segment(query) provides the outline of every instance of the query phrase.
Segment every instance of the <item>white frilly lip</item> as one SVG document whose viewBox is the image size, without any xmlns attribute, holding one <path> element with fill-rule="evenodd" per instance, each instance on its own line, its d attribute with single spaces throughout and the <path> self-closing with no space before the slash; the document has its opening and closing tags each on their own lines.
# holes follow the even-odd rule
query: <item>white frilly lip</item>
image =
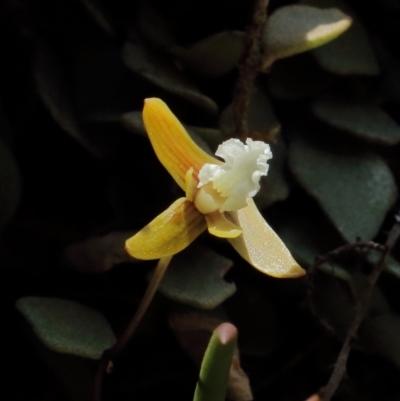
<svg viewBox="0 0 400 401">
<path fill-rule="evenodd" d="M 223 165 L 218 165 L 206 163 L 201 168 L 198 176 L 199 180 L 198 189 L 212 181 L 214 188 L 220 195 L 226 199 L 219 210 L 221 212 L 239 210 L 247 205 L 246 198 L 250 197 L 254 197 L 260 188 L 260 178 L 267 175 L 269 167 L 267 163 L 272 157 L 272 153 L 269 145 L 261 141 L 255 141 L 248 137 L 245 144 L 238 139 L 230 139 L 222 143 L 216 151 L 216 155 L 225 161 Z"/>
</svg>

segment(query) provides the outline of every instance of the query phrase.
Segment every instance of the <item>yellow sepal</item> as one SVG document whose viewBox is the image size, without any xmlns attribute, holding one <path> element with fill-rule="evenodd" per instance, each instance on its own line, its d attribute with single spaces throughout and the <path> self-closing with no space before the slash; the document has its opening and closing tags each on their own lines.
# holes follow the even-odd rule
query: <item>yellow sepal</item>
<svg viewBox="0 0 400 401">
<path fill-rule="evenodd" d="M 183 126 L 163 101 L 157 98 L 151 98 L 145 100 L 143 112 L 143 120 L 150 140 L 157 156 L 160 161 L 181 188 L 185 191 L 185 179 L 187 171 L 192 167 L 193 169 L 193 178 L 197 187 L 198 181 L 198 172 L 205 163 L 221 164 L 221 161 L 209 155 L 200 148 L 190 137 Z"/>
<path fill-rule="evenodd" d="M 212 235 L 223 238 L 233 238 L 237 237 L 242 233 L 242 229 L 237 225 L 233 223 L 226 218 L 225 213 L 216 212 L 207 214 L 205 217 L 207 224 L 208 230 Z"/>
<path fill-rule="evenodd" d="M 258 210 L 252 198 L 248 198 L 246 207 L 230 215 L 234 216 L 237 223 L 243 230 L 242 235 L 229 241 L 241 256 L 257 269 L 266 274 L 279 278 L 296 278 L 304 275 L 306 271 L 298 265 L 285 245 L 274 231 L 266 222 Z"/>
<path fill-rule="evenodd" d="M 147 260 L 158 259 L 176 254 L 184 249 L 200 235 L 206 228 L 206 223 L 203 215 L 194 207 L 193 203 L 188 201 L 184 198 L 178 198 L 171 206 L 152 221 L 135 235 L 126 241 L 126 250 L 132 256 L 138 259 Z"/>
</svg>

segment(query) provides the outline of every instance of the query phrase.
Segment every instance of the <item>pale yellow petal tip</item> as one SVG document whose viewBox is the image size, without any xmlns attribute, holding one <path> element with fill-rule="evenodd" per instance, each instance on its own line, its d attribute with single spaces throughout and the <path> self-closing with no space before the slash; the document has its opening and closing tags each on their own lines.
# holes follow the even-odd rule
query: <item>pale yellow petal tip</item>
<svg viewBox="0 0 400 401">
<path fill-rule="evenodd" d="M 163 113 L 164 117 L 167 117 L 167 113 L 172 113 L 165 102 L 162 100 L 158 98 L 146 98 L 144 101 L 143 113 L 151 113 L 151 115 L 154 115 L 154 113 Z"/>
<path fill-rule="evenodd" d="M 149 106 L 164 105 L 166 106 L 165 102 L 163 101 L 159 98 L 147 98 L 145 99 L 144 100 L 144 106 Z"/>
<path fill-rule="evenodd" d="M 275 277 L 284 278 L 298 278 L 304 276 L 306 273 L 306 271 L 300 266 L 296 263 L 287 270 L 283 275 L 277 276 Z"/>
<path fill-rule="evenodd" d="M 146 98 L 145 100 L 144 98 L 144 103 L 147 104 L 156 103 L 154 102 L 159 102 L 164 103 L 161 99 L 157 98 Z"/>
<path fill-rule="evenodd" d="M 126 243 L 125 247 L 125 251 L 133 258 L 138 259 L 135 255 L 134 257 L 134 253 L 132 253 L 130 249 Z"/>
<path fill-rule="evenodd" d="M 128 254 L 132 257 L 136 259 L 143 260 L 150 260 L 155 258 L 150 257 L 150 258 L 145 254 L 141 252 L 140 253 L 140 248 L 139 248 L 135 245 L 136 240 L 135 236 L 134 236 L 125 241 L 125 249 Z"/>
<path fill-rule="evenodd" d="M 141 259 L 141 258 L 137 256 L 137 252 L 135 252 L 135 248 L 132 249 L 130 245 L 129 246 L 130 237 L 125 243 L 125 249 L 128 254 L 132 257 L 137 259 Z"/>
<path fill-rule="evenodd" d="M 289 279 L 294 279 L 299 278 L 305 275 L 306 271 L 293 260 L 293 263 L 288 263 L 286 262 L 282 265 L 275 265 L 272 263 L 271 265 L 265 264 L 260 264 L 252 263 L 252 260 L 247 259 L 250 265 L 251 265 L 255 268 L 263 273 L 276 278 Z"/>
</svg>

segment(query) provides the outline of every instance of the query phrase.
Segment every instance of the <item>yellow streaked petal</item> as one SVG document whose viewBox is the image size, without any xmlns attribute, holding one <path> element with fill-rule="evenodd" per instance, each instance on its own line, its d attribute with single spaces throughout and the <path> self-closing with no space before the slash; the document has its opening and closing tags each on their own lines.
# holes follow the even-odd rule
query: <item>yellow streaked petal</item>
<svg viewBox="0 0 400 401">
<path fill-rule="evenodd" d="M 242 235 L 229 241 L 243 258 L 247 260 L 252 266 L 266 274 L 280 278 L 294 278 L 302 276 L 306 273 L 294 259 L 285 245 L 274 231 L 266 222 L 258 210 L 252 199 L 247 198 L 248 206 L 230 215 L 235 216 L 237 223 L 243 230 Z"/>
<path fill-rule="evenodd" d="M 208 230 L 212 235 L 223 238 L 233 238 L 238 237 L 242 232 L 242 228 L 228 220 L 224 214 L 217 211 L 218 212 L 210 213 L 204 216 L 207 222 Z"/>
<path fill-rule="evenodd" d="M 146 260 L 157 259 L 173 255 L 181 251 L 197 238 L 206 228 L 206 223 L 204 217 L 195 207 L 192 202 L 187 201 L 185 198 L 179 198 L 167 209 L 141 230 L 135 235 L 126 241 L 126 250 L 132 256 L 138 259 Z"/>
<path fill-rule="evenodd" d="M 195 144 L 179 121 L 164 102 L 157 98 L 151 98 L 145 100 L 143 112 L 143 119 L 148 135 L 156 154 L 160 161 L 181 188 L 185 190 L 185 179 L 186 173 L 192 166 L 194 179 L 197 187 L 198 181 L 198 174 L 201 167 L 206 163 L 221 164 L 221 161 L 209 155 Z"/>
</svg>

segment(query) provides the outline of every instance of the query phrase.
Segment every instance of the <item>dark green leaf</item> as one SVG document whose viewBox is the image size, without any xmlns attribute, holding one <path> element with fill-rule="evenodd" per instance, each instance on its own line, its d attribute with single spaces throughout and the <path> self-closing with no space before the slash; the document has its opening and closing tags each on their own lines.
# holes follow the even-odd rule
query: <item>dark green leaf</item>
<svg viewBox="0 0 400 401">
<path fill-rule="evenodd" d="M 100 359 L 104 351 L 113 346 L 116 341 L 115 335 L 103 315 L 93 309 L 73 301 L 55 298 L 27 297 L 17 300 L 16 307 L 31 325 L 35 334 L 47 347 L 56 352 L 83 357 L 91 359 Z"/>
<path fill-rule="evenodd" d="M 323 70 L 315 60 L 308 52 L 291 58 L 279 60 L 272 67 L 270 76 L 268 80 L 268 86 L 273 96 L 280 99 L 293 100 L 304 98 L 312 97 L 324 92 L 328 89 L 336 84 L 339 78 L 338 77 Z"/>
<path fill-rule="evenodd" d="M 208 152 L 214 153 L 218 147 L 225 139 L 222 134 L 220 130 L 215 128 L 209 128 L 194 126 L 186 126 L 187 129 L 192 138 L 192 139 L 196 140 L 195 136 L 196 137 L 204 141 L 209 147 Z"/>
<path fill-rule="evenodd" d="M 333 228 L 329 226 L 319 219 L 311 224 L 307 217 L 314 218 L 316 216 L 300 216 L 294 214 L 288 217 L 286 222 L 277 226 L 277 232 L 280 237 L 288 247 L 290 251 L 302 267 L 309 267 L 313 265 L 317 257 L 323 255 L 329 251 L 336 248 L 339 244 L 332 235 Z M 351 282 L 351 274 L 334 260 L 319 265 L 319 270 L 345 281 Z"/>
<path fill-rule="evenodd" d="M 391 256 L 390 256 L 386 258 L 385 266 L 385 270 L 388 274 L 389 273 L 398 278 L 400 278 L 400 263 Z M 382 255 L 382 253 L 378 251 L 374 250 L 370 250 L 366 256 L 366 260 L 372 265 L 374 265 L 379 262 L 380 259 Z"/>
<path fill-rule="evenodd" d="M 212 309 L 216 307 L 232 295 L 236 290 L 235 284 L 226 282 L 223 278 L 232 265 L 231 261 L 204 247 L 194 244 L 174 257 L 168 270 L 159 287 L 159 291 L 172 300 L 192 306 L 204 309 Z"/>
<path fill-rule="evenodd" d="M 109 270 L 118 264 L 126 262 L 136 262 L 137 260 L 131 257 L 125 250 L 125 241 L 135 233 L 128 231 L 116 231 L 103 236 L 90 238 L 78 243 L 72 244 L 66 248 L 63 257 L 63 263 L 70 268 L 86 273 L 102 273 Z"/>
<path fill-rule="evenodd" d="M 264 42 L 265 52 L 264 67 L 270 66 L 275 60 L 287 57 L 310 50 L 323 45 L 335 39 L 350 27 L 351 22 L 351 18 L 338 9 L 334 8 L 324 9 L 303 5 L 287 5 L 279 8 L 268 18 L 264 35 Z"/>
<path fill-rule="evenodd" d="M 324 46 L 314 50 L 313 53 L 322 67 L 329 71 L 337 74 L 346 75 L 358 74 L 365 75 L 379 75 L 379 66 L 367 35 L 363 26 L 358 19 L 345 4 L 340 0 L 303 0 L 302 3 L 318 7 L 324 8 L 336 7 L 352 17 L 353 22 L 350 28 L 340 37 Z"/>
<path fill-rule="evenodd" d="M 317 100 L 312 106 L 312 110 L 315 115 L 323 121 L 337 128 L 357 137 L 376 143 L 387 145 L 396 145 L 400 140 L 400 128 L 390 116 L 377 106 L 373 104 L 360 101 L 353 101 L 343 98 L 330 96 Z"/>
<path fill-rule="evenodd" d="M 81 28 L 71 38 L 68 44 L 69 61 L 76 105 L 79 115 L 84 120 L 101 116 L 119 115 L 130 111 L 143 105 L 145 89 L 122 61 L 120 48 L 109 38 L 96 31 L 91 30 L 87 32 Z"/>
<path fill-rule="evenodd" d="M 299 137 L 295 136 L 291 142 L 289 157 L 289 167 L 298 181 L 319 203 L 340 233 L 346 241 L 353 242 L 358 238 L 371 239 L 377 234 L 388 211 L 394 203 L 397 197 L 397 189 L 393 175 L 384 161 L 379 157 L 373 154 L 363 153 L 349 153 L 317 144 Z"/>
<path fill-rule="evenodd" d="M 146 40 L 152 43 L 156 46 L 164 49 L 174 45 L 176 40 L 172 32 L 172 29 L 168 20 L 158 10 L 151 2 L 145 0 L 140 2 L 136 17 L 136 25 Z M 138 35 L 133 32 L 134 39 Z"/>
<path fill-rule="evenodd" d="M 188 48 L 184 48 L 177 46 L 172 47 L 168 50 L 178 58 L 186 69 L 200 76 L 207 78 L 217 78 L 227 73 L 237 66 L 243 51 L 243 42 L 244 36 L 243 32 L 233 31 L 229 31 L 219 33 L 204 39 L 194 44 Z"/>
<path fill-rule="evenodd" d="M 38 92 L 43 102 L 50 112 L 55 121 L 67 132 L 85 148 L 97 156 L 101 156 L 99 150 L 94 147 L 86 137 L 78 121 L 72 99 L 72 95 L 67 77 L 63 67 L 57 57 L 51 49 L 42 42 L 34 47 L 34 76 Z"/>
<path fill-rule="evenodd" d="M 123 127 L 132 132 L 143 136 L 147 136 L 145 127 L 143 122 L 142 113 L 141 111 L 131 111 L 133 112 L 128 112 L 121 115 L 121 123 Z"/>
<path fill-rule="evenodd" d="M 201 93 L 194 84 L 175 68 L 168 60 L 149 52 L 145 47 L 133 42 L 127 42 L 123 48 L 123 58 L 126 65 L 136 73 L 156 85 L 171 93 L 183 98 L 188 101 L 210 113 L 215 114 L 218 108 L 215 102 Z"/>
<path fill-rule="evenodd" d="M 281 137 L 279 137 L 276 142 L 271 142 L 270 144 L 273 157 L 269 162 L 270 168 L 266 177 L 261 177 L 261 186 L 260 190 L 255 197 L 255 202 L 260 209 L 267 207 L 278 201 L 284 200 L 288 197 L 290 189 L 285 177 L 285 170 L 287 155 L 287 149 Z"/>
</svg>

